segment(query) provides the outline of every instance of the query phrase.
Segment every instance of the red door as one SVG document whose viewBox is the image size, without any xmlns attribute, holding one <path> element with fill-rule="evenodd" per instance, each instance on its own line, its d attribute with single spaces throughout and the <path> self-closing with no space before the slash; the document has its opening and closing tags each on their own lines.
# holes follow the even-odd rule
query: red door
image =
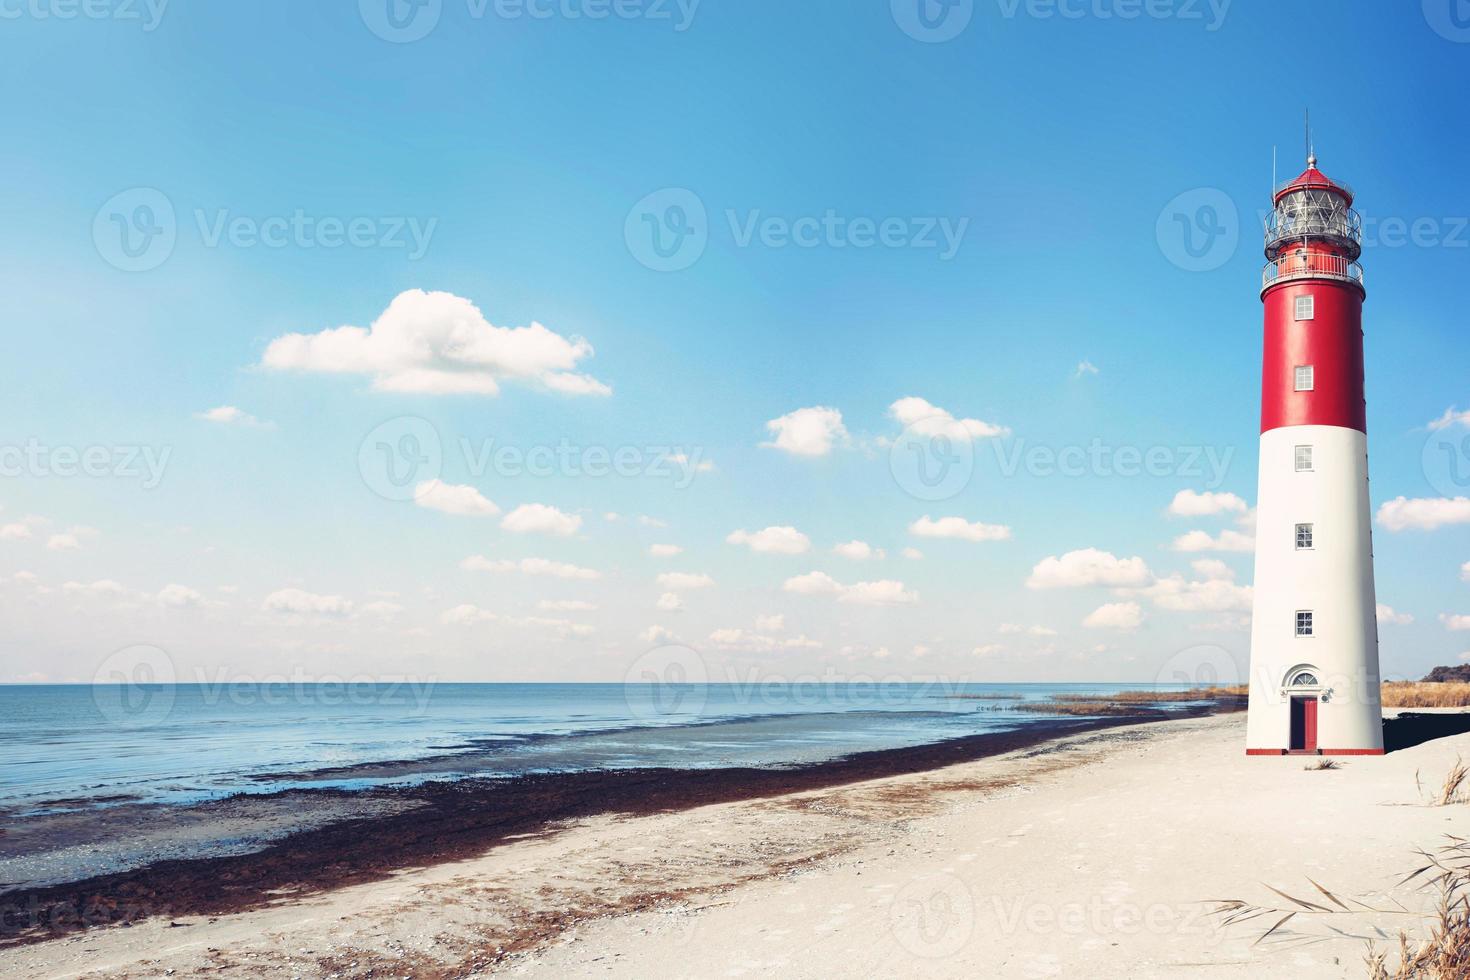
<svg viewBox="0 0 1470 980">
<path fill-rule="evenodd" d="M 1289 750 L 1295 752 L 1315 752 L 1317 748 L 1317 714 L 1318 702 L 1314 696 L 1291 698 L 1290 709 L 1290 735 Z"/>
</svg>

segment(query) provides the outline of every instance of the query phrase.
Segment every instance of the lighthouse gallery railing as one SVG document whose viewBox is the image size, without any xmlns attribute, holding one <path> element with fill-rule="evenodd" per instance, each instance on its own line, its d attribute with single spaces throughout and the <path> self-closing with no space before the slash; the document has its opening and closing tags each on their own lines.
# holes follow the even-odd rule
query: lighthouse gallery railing
<svg viewBox="0 0 1470 980">
<path fill-rule="evenodd" d="M 1364 283 L 1363 269 L 1357 262 L 1349 260 L 1346 256 L 1315 252 L 1294 252 L 1284 254 L 1275 261 L 1267 263 L 1263 271 L 1262 290 L 1284 281 L 1312 278 L 1327 278 L 1355 283 L 1361 287 Z"/>
</svg>

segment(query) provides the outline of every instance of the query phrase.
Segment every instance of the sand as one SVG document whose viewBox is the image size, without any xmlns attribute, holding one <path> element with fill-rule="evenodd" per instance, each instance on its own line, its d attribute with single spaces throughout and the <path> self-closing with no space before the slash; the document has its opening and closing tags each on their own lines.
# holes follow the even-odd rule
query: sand
<svg viewBox="0 0 1470 980">
<path fill-rule="evenodd" d="M 947 768 L 786 796 L 635 817 L 591 817 L 461 862 L 404 870 L 388 878 L 304 898 L 282 893 L 272 907 L 212 918 L 153 920 L 0 951 L 0 976 L 13 977 L 211 975 L 253 977 L 389 976 L 802 977 L 895 975 L 1013 977 L 1359 977 L 1367 938 L 1419 922 L 1409 915 L 1299 915 L 1263 942 L 1256 942 L 1278 915 L 1223 929 L 1209 899 L 1235 899 L 1291 907 L 1266 885 L 1326 904 L 1307 879 L 1380 908 L 1426 909 L 1434 896 L 1395 882 L 1417 865 L 1415 852 L 1470 829 L 1470 806 L 1427 806 L 1425 796 L 1461 754 L 1470 759 L 1470 734 L 1441 738 L 1379 758 L 1350 758 L 1336 771 L 1306 771 L 1302 758 L 1245 758 L 1242 715 L 1236 714 L 1113 729 Z"/>
</svg>

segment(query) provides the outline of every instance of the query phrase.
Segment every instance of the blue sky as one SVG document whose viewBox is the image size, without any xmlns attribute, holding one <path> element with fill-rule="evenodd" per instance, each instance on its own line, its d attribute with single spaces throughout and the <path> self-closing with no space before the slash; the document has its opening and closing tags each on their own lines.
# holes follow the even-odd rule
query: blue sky
<svg viewBox="0 0 1470 980">
<path fill-rule="evenodd" d="M 1463 179 L 1470 30 L 1449 0 L 1401 5 L 1102 1 L 928 5 L 929 34 L 910 0 L 828 3 L 632 2 L 597 20 L 598 2 L 400 4 L 397 34 L 382 0 L 237 5 L 100 0 L 80 14 L 64 0 L 0 3 L 0 64 L 12 99 L 1 149 L 8 356 L 0 361 L 0 446 L 106 451 L 105 476 L 24 461 L 0 481 L 0 605 L 7 623 L 0 679 L 89 680 L 113 651 L 141 643 L 162 648 L 179 676 L 410 673 L 454 679 L 619 679 L 651 646 L 686 642 L 718 680 L 727 674 L 1149 680 L 1195 662 L 1245 665 L 1250 552 L 1178 549 L 1190 531 L 1245 535 L 1255 491 L 1260 326 L 1258 225 L 1278 144 L 1282 179 L 1302 168 L 1302 111 L 1310 105 L 1322 168 L 1357 187 L 1368 230 L 1368 387 L 1374 506 L 1409 498 L 1376 527 L 1379 595 L 1397 614 L 1382 630 L 1385 673 L 1415 675 L 1470 650 L 1453 617 L 1470 613 L 1470 524 L 1453 458 L 1470 470 L 1462 287 L 1470 258 Z M 435 292 L 407 318 L 425 350 L 463 313 L 469 335 L 517 340 L 471 376 L 498 393 L 446 391 L 447 378 L 392 381 L 391 351 L 374 347 L 352 373 L 339 348 L 286 356 L 273 340 L 373 322 L 409 290 Z M 976 461 L 954 494 L 930 501 L 908 492 L 894 404 L 907 397 L 984 425 L 945 429 Z M 475 488 L 438 508 L 384 497 L 359 448 L 383 424 L 389 444 L 429 431 L 442 450 L 412 482 Z M 474 462 L 484 447 L 562 446 L 635 452 L 638 476 L 518 475 Z M 1004 458 L 1090 446 L 1167 453 L 1159 475 L 1009 471 Z M 840 411 L 843 435 L 782 447 L 767 423 L 817 407 Z M 670 204 L 695 205 L 697 233 L 661 272 L 646 223 L 675 221 Z M 540 559 L 599 573 L 593 580 L 461 567 L 473 555 L 494 563 Z M 771 527 L 797 529 L 807 550 L 765 552 L 726 538 Z M 679 450 L 714 465 L 689 483 L 645 469 Z M 115 221 L 168 230 L 127 256 Z M 1179 491 L 1235 494 L 1194 505 L 1215 514 L 1168 515 Z M 1078 551 L 1051 588 L 1038 588 L 1037 565 Z M 884 554 L 856 561 L 831 550 L 854 540 Z M 137 475 L 128 455 L 164 461 L 157 479 Z M 667 573 L 709 576 L 703 589 L 658 582 Z M 1218 478 L 1190 460 L 1208 450 L 1227 462 Z M 819 230 L 809 248 L 784 240 L 791 228 Z M 544 323 L 544 344 L 504 330 Z"/>
</svg>

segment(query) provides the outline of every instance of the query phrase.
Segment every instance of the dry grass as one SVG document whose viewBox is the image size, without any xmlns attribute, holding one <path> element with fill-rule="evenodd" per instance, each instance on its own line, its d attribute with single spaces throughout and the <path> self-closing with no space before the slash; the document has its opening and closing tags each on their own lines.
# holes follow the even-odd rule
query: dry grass
<svg viewBox="0 0 1470 980">
<path fill-rule="evenodd" d="M 1018 703 L 1013 708 L 1018 711 L 1048 714 L 1085 716 L 1114 715 L 1139 715 L 1145 713 L 1146 705 L 1138 703 L 1115 703 L 1105 700 L 1095 701 L 1034 701 Z"/>
<path fill-rule="evenodd" d="M 1061 702 L 1099 702 L 1125 704 L 1143 704 L 1203 701 L 1225 698 L 1246 697 L 1249 688 L 1245 685 L 1201 687 L 1183 691 L 1128 691 L 1104 695 L 1080 694 L 1057 694 L 1053 700 Z"/>
<path fill-rule="evenodd" d="M 1451 708 L 1470 707 L 1470 682 L 1387 682 L 1382 685 L 1382 705 L 1386 707 L 1407 708 Z"/>
<path fill-rule="evenodd" d="M 1464 791 L 1467 778 L 1470 778 L 1470 770 L 1458 756 L 1456 761 L 1447 774 L 1439 791 L 1433 801 L 1433 805 L 1442 806 L 1466 802 Z"/>
<path fill-rule="evenodd" d="M 1370 980 L 1461 980 L 1470 975 L 1470 881 L 1470 841 L 1450 836 L 1450 842 L 1435 855 L 1421 852 L 1427 863 L 1404 879 L 1404 883 L 1422 878 L 1427 886 L 1439 887 L 1439 899 L 1432 917 L 1428 938 L 1412 941 L 1406 931 L 1400 930 L 1397 961 L 1390 968 L 1388 952 L 1371 945 L 1366 956 Z"/>
<path fill-rule="evenodd" d="M 1336 770 L 1342 768 L 1342 764 L 1333 759 L 1327 758 L 1323 758 L 1308 764 L 1303 769 L 1307 771 L 1325 771 Z"/>
<path fill-rule="evenodd" d="M 1370 942 L 1365 957 L 1370 980 L 1464 980 L 1470 976 L 1470 841 L 1450 835 L 1449 842 L 1436 853 L 1419 852 L 1426 863 L 1400 880 L 1400 886 L 1416 883 L 1419 888 L 1437 889 L 1437 900 L 1432 912 L 1415 912 L 1394 901 L 1395 908 L 1375 907 L 1351 896 L 1340 897 L 1309 878 L 1319 900 L 1302 899 L 1268 885 L 1269 890 L 1287 903 L 1258 904 L 1237 900 L 1217 901 L 1215 912 L 1226 926 L 1251 921 L 1269 924 L 1253 943 L 1258 945 L 1276 935 L 1280 942 L 1291 943 L 1311 936 L 1284 928 L 1292 921 L 1321 921 L 1332 936 L 1346 935 L 1332 919 L 1389 916 L 1424 920 L 1429 928 L 1424 938 L 1411 938 L 1408 929 L 1399 929 L 1397 955 Z"/>
</svg>

